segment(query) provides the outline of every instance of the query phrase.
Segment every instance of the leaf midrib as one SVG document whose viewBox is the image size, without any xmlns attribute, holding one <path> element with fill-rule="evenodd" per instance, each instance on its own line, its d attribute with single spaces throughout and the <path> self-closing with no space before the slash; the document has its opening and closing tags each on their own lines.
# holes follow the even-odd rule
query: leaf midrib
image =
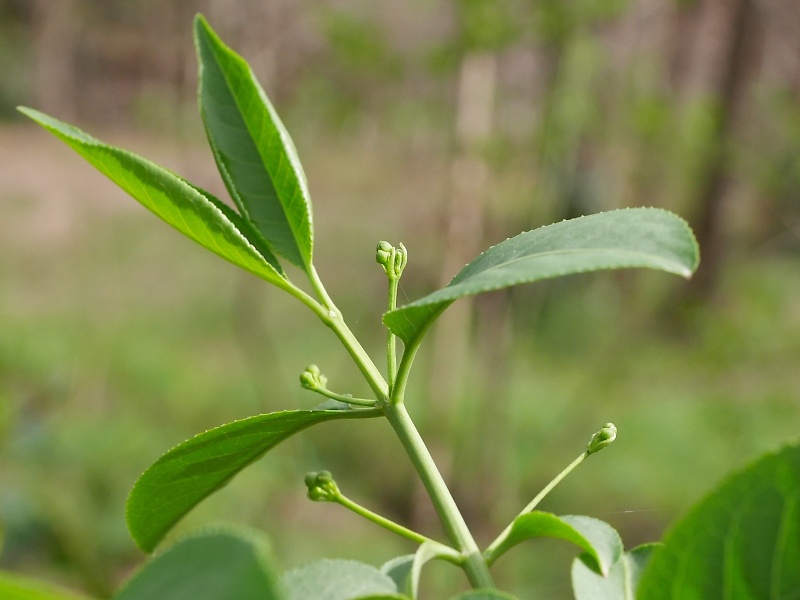
<svg viewBox="0 0 800 600">
<path fill-rule="evenodd" d="M 225 51 L 212 42 L 208 43 L 215 66 L 225 84 L 228 94 L 233 100 L 233 104 L 249 136 L 259 160 L 253 163 L 261 166 L 271 181 L 278 201 L 282 208 L 293 246 L 301 263 L 308 265 L 311 259 L 306 256 L 299 243 L 296 225 L 289 215 L 288 206 L 297 206 L 297 198 L 298 192 L 304 201 L 305 195 L 302 189 L 298 173 L 297 187 L 289 184 L 290 196 L 283 203 L 280 188 L 285 190 L 287 186 L 286 162 L 288 161 L 288 171 L 294 171 L 294 166 L 287 156 L 284 148 L 286 144 L 279 127 L 273 124 L 274 132 L 281 143 L 276 144 L 272 142 L 272 136 L 268 134 L 270 119 L 262 119 L 258 132 L 252 127 L 250 122 L 245 116 L 258 97 L 264 95 L 249 65 L 243 62 L 239 56 L 233 56 L 237 66 L 245 68 L 240 73 L 253 82 L 253 91 L 256 95 L 246 94 L 248 100 L 244 103 L 239 90 L 244 87 L 243 82 L 238 87 L 223 66 L 219 53 Z M 278 159 L 274 173 L 270 168 L 264 152 L 260 148 L 265 143 L 271 148 L 277 145 L 278 151 L 274 152 Z M 242 198 L 240 209 L 253 219 Z M 241 195 L 234 181 L 230 178 L 236 194 Z M 268 101 L 265 96 L 264 109 L 270 113 Z M 242 82 L 244 77 L 238 77 L 237 81 Z M 280 172 L 284 173 L 283 177 L 277 177 Z"/>
</svg>

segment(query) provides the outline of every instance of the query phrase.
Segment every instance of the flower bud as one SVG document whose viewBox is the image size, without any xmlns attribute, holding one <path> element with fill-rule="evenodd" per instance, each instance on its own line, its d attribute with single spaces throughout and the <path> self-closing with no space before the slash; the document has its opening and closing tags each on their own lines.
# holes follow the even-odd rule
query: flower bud
<svg viewBox="0 0 800 600">
<path fill-rule="evenodd" d="M 394 276 L 399 279 L 404 269 L 407 262 L 407 251 L 405 247 L 402 243 L 398 243 L 398 247 L 395 251 L 393 267 L 394 271 Z"/>
<path fill-rule="evenodd" d="M 592 437 L 587 447 L 587 454 L 591 455 L 601 450 L 610 444 L 616 439 L 617 433 L 617 427 L 612 423 L 606 423 L 601 430 L 595 433 Z"/>
<path fill-rule="evenodd" d="M 304 372 L 300 376 L 300 382 L 302 387 L 313 391 L 321 389 L 326 389 L 327 379 L 321 372 L 318 366 L 312 364 L 308 366 Z"/>
<path fill-rule="evenodd" d="M 327 501 L 332 502 L 337 500 L 341 494 L 339 489 L 330 472 L 326 471 L 310 472 L 305 476 L 305 483 L 308 489 L 308 498 L 314 501 Z"/>
<path fill-rule="evenodd" d="M 385 241 L 378 242 L 376 253 L 376 262 L 382 266 L 390 279 L 398 280 L 406 264 L 407 260 L 407 250 L 401 242 L 397 248 Z"/>
<path fill-rule="evenodd" d="M 385 241 L 380 241 L 377 246 L 376 253 L 376 262 L 381 265 L 386 269 L 388 264 L 392 258 L 392 254 L 394 249 L 390 243 Z"/>
</svg>

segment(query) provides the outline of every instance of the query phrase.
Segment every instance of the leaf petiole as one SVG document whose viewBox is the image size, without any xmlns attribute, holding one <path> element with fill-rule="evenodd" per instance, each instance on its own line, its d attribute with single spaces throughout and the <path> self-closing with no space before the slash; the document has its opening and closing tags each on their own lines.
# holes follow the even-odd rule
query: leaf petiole
<svg viewBox="0 0 800 600">
<path fill-rule="evenodd" d="M 369 399 L 356 398 L 348 394 L 339 394 L 326 389 L 318 389 L 314 391 L 328 398 L 344 403 L 356 406 L 371 407 L 375 407 L 377 401 Z"/>
<path fill-rule="evenodd" d="M 585 451 L 574 460 L 544 487 L 525 507 L 517 516 L 518 517 L 532 512 L 548 494 L 589 456 L 601 450 L 610 444 L 616 439 L 617 429 L 612 423 L 608 423 L 593 435 Z M 511 532 L 514 522 L 512 521 L 488 547 L 484 552 L 484 556 L 489 560 L 493 558 L 497 549 L 505 540 Z"/>
<path fill-rule="evenodd" d="M 308 473 L 305 479 L 308 490 L 308 497 L 313 501 L 320 501 L 336 503 L 380 526 L 419 545 L 425 544 L 434 545 L 441 558 L 458 565 L 463 564 L 464 556 L 455 549 L 451 547 L 431 539 L 419 533 L 401 525 L 351 500 L 341 492 L 330 472 L 326 471 Z"/>
</svg>

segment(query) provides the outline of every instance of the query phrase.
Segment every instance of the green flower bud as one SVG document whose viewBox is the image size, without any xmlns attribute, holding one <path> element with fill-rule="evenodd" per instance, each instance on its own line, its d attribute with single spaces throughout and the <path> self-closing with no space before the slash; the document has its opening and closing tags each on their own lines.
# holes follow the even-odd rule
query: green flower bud
<svg viewBox="0 0 800 600">
<path fill-rule="evenodd" d="M 305 476 L 305 483 L 308 489 L 308 498 L 314 501 L 322 501 L 335 502 L 341 495 L 340 491 L 330 472 L 326 471 L 310 472 Z"/>
<path fill-rule="evenodd" d="M 617 433 L 617 427 L 612 423 L 606 423 L 601 430 L 595 433 L 592 437 L 587 448 L 587 454 L 591 455 L 601 450 L 610 444 L 616 439 Z"/>
<path fill-rule="evenodd" d="M 327 379 L 321 372 L 318 366 L 312 364 L 308 366 L 304 372 L 300 376 L 300 383 L 303 388 L 315 391 L 321 389 L 326 389 Z"/>
<path fill-rule="evenodd" d="M 393 266 L 394 272 L 394 276 L 399 279 L 404 269 L 407 262 L 407 251 L 405 247 L 402 243 L 399 243 L 398 247 L 395 251 Z"/>
<path fill-rule="evenodd" d="M 388 264 L 392 259 L 392 254 L 394 250 L 391 244 L 385 241 L 380 241 L 377 246 L 376 255 L 376 262 L 381 265 L 386 269 Z"/>
<path fill-rule="evenodd" d="M 382 266 L 390 279 L 398 279 L 402 273 L 407 261 L 407 250 L 401 242 L 397 248 L 385 241 L 378 242 L 376 253 L 376 262 Z"/>
</svg>

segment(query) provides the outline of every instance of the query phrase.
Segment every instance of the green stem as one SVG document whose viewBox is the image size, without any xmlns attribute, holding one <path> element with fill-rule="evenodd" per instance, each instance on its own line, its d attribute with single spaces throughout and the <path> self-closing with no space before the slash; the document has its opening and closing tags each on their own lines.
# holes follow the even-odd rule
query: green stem
<svg viewBox="0 0 800 600">
<path fill-rule="evenodd" d="M 388 401 L 389 388 L 385 380 L 369 356 L 346 324 L 341 313 L 328 294 L 313 265 L 309 273 L 309 279 L 322 304 L 298 288 L 290 284 L 287 290 L 312 310 L 337 336 L 354 361 L 378 399 L 384 402 Z"/>
<path fill-rule="evenodd" d="M 412 364 L 423 339 L 425 334 L 431 325 L 449 304 L 436 311 L 429 320 L 427 324 L 421 329 L 409 343 L 404 345 L 404 350 L 397 370 L 397 374 L 393 385 L 391 389 L 391 404 L 403 403 L 404 399 L 405 391 Z"/>
<path fill-rule="evenodd" d="M 552 481 L 545 486 L 521 512 L 520 515 L 529 513 L 534 510 L 543 499 L 567 476 L 579 465 L 582 463 L 589 454 L 588 452 L 584 452 L 579 456 L 556 476 Z"/>
<path fill-rule="evenodd" d="M 389 329 L 387 339 L 387 374 L 390 391 L 393 386 L 397 372 L 396 335 Z M 396 308 L 399 279 L 390 277 L 389 280 L 388 311 L 392 311 Z"/>
<path fill-rule="evenodd" d="M 369 407 L 373 407 L 377 404 L 375 400 L 356 398 L 349 395 L 338 394 L 325 388 L 315 388 L 313 391 L 334 400 L 352 405 Z"/>
<path fill-rule="evenodd" d="M 452 543 L 464 555 L 464 562 L 462 566 L 474 588 L 496 589 L 487 564 L 478 547 L 434 461 L 406 409 L 404 403 L 400 401 L 386 406 L 384 413 L 404 447 L 416 470 Z"/>
<path fill-rule="evenodd" d="M 587 450 L 579 456 L 563 470 L 540 491 L 517 516 L 521 516 L 532 512 L 545 497 L 568 475 L 590 455 Z M 513 527 L 513 520 L 487 548 L 484 552 L 487 562 L 491 565 L 497 557 L 494 554 L 501 543 L 507 538 Z"/>
<path fill-rule="evenodd" d="M 391 403 L 389 387 L 368 355 L 346 324 L 340 312 L 329 298 L 322 283 L 312 268 L 310 278 L 313 286 L 324 303 L 325 308 L 295 287 L 293 293 L 311 308 L 328 327 L 333 330 L 355 362 L 378 399 L 385 415 L 398 436 L 418 474 L 451 541 L 463 558 L 462 566 L 473 588 L 496 589 L 487 563 L 479 549 L 432 457 L 404 406 L 404 392 L 410 366 L 422 337 L 420 333 L 410 353 L 404 352 L 398 373 L 402 372 L 403 379 L 399 390 L 392 390 Z"/>
<path fill-rule="evenodd" d="M 314 266 L 312 264 L 308 273 L 309 280 L 320 301 L 329 310 L 335 310 L 338 312 L 334 303 L 330 297 L 319 276 Z"/>
<path fill-rule="evenodd" d="M 339 504 L 357 514 L 388 530 L 414 542 L 418 544 L 428 543 L 436 546 L 439 557 L 452 563 L 459 565 L 463 564 L 463 557 L 459 552 L 452 548 L 416 532 L 378 514 L 354 502 L 342 494 L 339 494 L 336 498 L 331 501 Z"/>
<path fill-rule="evenodd" d="M 418 544 L 422 544 L 430 539 L 391 520 L 384 517 L 352 501 L 343 494 L 333 501 L 384 528 L 410 540 Z"/>
<path fill-rule="evenodd" d="M 418 544 L 422 544 L 430 539 L 422 535 L 376 513 L 354 502 L 344 495 L 340 494 L 333 501 L 361 516 L 384 528 L 410 540 Z"/>
<path fill-rule="evenodd" d="M 375 395 L 379 402 L 388 403 L 389 393 L 389 387 L 382 375 L 345 322 L 340 312 L 333 308 L 329 313 L 320 316 L 321 320 L 335 333 L 351 356 Z"/>
</svg>

